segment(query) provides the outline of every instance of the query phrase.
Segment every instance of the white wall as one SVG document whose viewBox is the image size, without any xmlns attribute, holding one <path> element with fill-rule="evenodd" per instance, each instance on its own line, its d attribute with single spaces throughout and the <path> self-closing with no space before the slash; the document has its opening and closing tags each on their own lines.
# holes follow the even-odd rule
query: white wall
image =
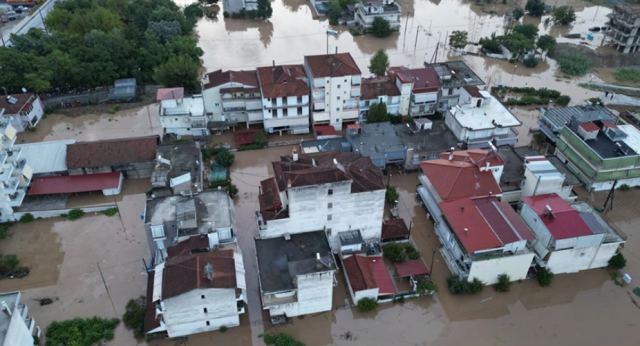
<svg viewBox="0 0 640 346">
<path fill-rule="evenodd" d="M 163 320 L 166 326 L 169 337 L 175 337 L 217 330 L 222 326 L 229 327 L 240 325 L 237 307 L 235 288 L 226 289 L 216 288 L 210 288 L 208 289 L 196 289 L 181 295 L 167 299 L 162 301 L 163 305 Z M 207 308 L 207 313 L 204 312 L 204 308 Z M 205 325 L 208 320 L 210 325 Z"/>
<path fill-rule="evenodd" d="M 283 314 L 288 317 L 292 317 L 326 311 L 330 311 L 332 307 L 332 300 L 334 276 L 335 271 L 331 271 L 302 275 L 298 275 L 296 279 L 298 288 L 297 293 L 297 301 L 290 303 L 272 306 L 268 307 L 271 316 L 281 315 Z"/>
<path fill-rule="evenodd" d="M 400 79 L 396 78 L 396 86 L 401 93 L 400 97 L 399 106 L 399 113 L 404 116 L 408 115 L 409 111 L 410 100 L 412 88 L 412 83 L 408 83 L 402 84 Z"/>
<path fill-rule="evenodd" d="M 468 281 L 472 281 L 474 278 L 478 278 L 486 284 L 495 284 L 499 275 L 504 274 L 508 274 L 512 282 L 514 281 L 526 279 L 526 276 L 534 257 L 534 252 L 529 252 L 522 254 L 514 255 L 479 261 L 475 261 L 472 263 L 468 278 Z"/>
<path fill-rule="evenodd" d="M 24 320 L 17 309 L 14 309 L 5 336 L 2 346 L 34 346 L 34 340 Z"/>
<path fill-rule="evenodd" d="M 519 213 L 525 222 L 533 232 L 536 238 L 533 242 L 533 246 L 536 253 L 541 259 L 546 256 L 553 241 L 552 237 L 546 226 L 539 217 L 534 210 L 524 203 Z"/>
<path fill-rule="evenodd" d="M 220 89 L 227 86 L 222 85 L 202 90 L 202 94 L 204 103 L 204 109 L 207 114 L 213 114 L 213 121 L 221 121 L 222 111 L 222 101 L 220 91 Z"/>
<path fill-rule="evenodd" d="M 547 265 L 550 271 L 556 274 L 565 273 L 574 273 L 582 270 L 589 269 L 591 263 L 595 257 L 599 247 L 587 247 L 589 248 L 570 249 L 553 251 L 550 256 L 547 262 Z"/>
</svg>

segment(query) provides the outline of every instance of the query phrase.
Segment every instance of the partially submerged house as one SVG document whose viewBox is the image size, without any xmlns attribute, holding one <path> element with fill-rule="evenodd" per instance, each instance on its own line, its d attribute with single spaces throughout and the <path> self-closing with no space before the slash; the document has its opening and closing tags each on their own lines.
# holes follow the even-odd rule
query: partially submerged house
<svg viewBox="0 0 640 346">
<path fill-rule="evenodd" d="M 39 96 L 32 93 L 24 93 L 22 94 L 13 94 L 0 97 L 0 116 L 10 119 L 11 123 L 18 133 L 31 128 L 35 128 L 39 121 L 44 115 L 44 106 Z"/>
<path fill-rule="evenodd" d="M 179 142 L 175 142 L 165 139 L 164 143 L 158 147 L 154 168 L 151 177 L 151 183 L 154 191 L 166 189 L 170 190 L 172 194 L 181 194 L 185 195 L 200 192 L 204 189 L 203 178 L 202 155 L 198 144 L 193 141 Z"/>
<path fill-rule="evenodd" d="M 365 31 L 370 31 L 376 18 L 381 18 L 385 20 L 389 23 L 389 27 L 393 30 L 399 29 L 401 22 L 400 24 L 401 7 L 395 0 L 359 0 L 355 6 L 354 19 L 356 24 Z"/>
<path fill-rule="evenodd" d="M 343 257 L 342 261 L 347 284 L 353 303 L 356 304 L 362 299 L 367 298 L 375 300 L 381 300 L 392 299 L 396 292 L 396 288 L 389 272 L 385 266 L 384 260 L 382 256 L 366 256 L 359 254 L 354 254 Z"/>
<path fill-rule="evenodd" d="M 37 142 L 32 143 L 16 144 L 14 147 L 15 154 L 27 160 L 32 168 L 33 176 L 65 175 L 68 171 L 66 159 L 67 146 L 76 142 L 76 139 L 67 139 L 63 140 L 57 140 Z"/>
<path fill-rule="evenodd" d="M 353 153 L 326 152 L 315 154 L 300 154 L 295 153 L 291 156 L 283 156 L 280 161 L 273 162 L 274 177 L 262 181 L 260 186 L 258 221 L 260 238 L 269 238 L 320 230 L 326 233 L 333 251 L 337 253 L 341 247 L 339 236 L 341 232 L 358 231 L 364 241 L 380 239 L 385 199 L 385 188 L 382 172 L 374 166 L 369 158 Z"/>
<path fill-rule="evenodd" d="M 401 67 L 390 67 L 387 74 L 395 81 L 396 86 L 400 92 L 400 98 L 399 113 L 404 116 L 419 117 L 433 115 L 437 109 L 438 102 L 441 84 L 436 70 L 432 67 L 411 68 Z"/>
<path fill-rule="evenodd" d="M 407 153 L 407 147 L 397 133 L 397 128 L 388 122 L 380 123 L 350 124 L 347 129 L 347 140 L 351 143 L 352 151 L 370 159 L 376 167 L 383 169 L 390 164 L 401 164 L 405 161 Z"/>
<path fill-rule="evenodd" d="M 388 76 L 379 77 L 363 78 L 361 86 L 360 112 L 365 115 L 368 111 L 370 106 L 377 103 L 384 103 L 387 109 L 387 112 L 392 115 L 398 115 L 400 111 L 400 102 L 401 98 L 400 91 L 397 86 L 394 79 Z"/>
<path fill-rule="evenodd" d="M 336 281 L 335 276 L 336 267 L 325 231 L 320 230 L 311 232 L 288 234 L 267 239 L 256 239 L 256 250 L 261 298 L 263 309 L 268 310 L 273 322 L 284 321 L 288 318 L 332 310 L 333 289 Z"/>
<path fill-rule="evenodd" d="M 619 52 L 627 54 L 640 52 L 640 5 L 636 4 L 626 4 L 622 3 L 614 6 L 613 12 L 609 14 L 609 29 L 606 33 L 609 38 L 609 43 Z"/>
<path fill-rule="evenodd" d="M 484 81 L 462 60 L 450 61 L 424 65 L 434 68 L 439 78 L 441 85 L 441 91 L 438 103 L 438 111 L 445 112 L 455 106 L 460 104 L 460 97 L 464 87 L 478 87 L 484 85 Z"/>
</svg>

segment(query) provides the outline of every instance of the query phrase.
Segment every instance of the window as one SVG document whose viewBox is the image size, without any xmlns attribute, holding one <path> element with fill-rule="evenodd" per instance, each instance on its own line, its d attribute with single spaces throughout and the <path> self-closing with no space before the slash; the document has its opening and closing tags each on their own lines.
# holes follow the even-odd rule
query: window
<svg viewBox="0 0 640 346">
<path fill-rule="evenodd" d="M 333 215 L 329 214 L 327 216 L 327 221 L 332 221 L 332 216 Z"/>
<path fill-rule="evenodd" d="M 336 111 L 338 111 L 339 113 L 340 109 L 339 107 L 338 107 L 336 107 Z"/>
<path fill-rule="evenodd" d="M 302 107 L 298 107 L 297 110 L 297 115 L 302 115 Z"/>
<path fill-rule="evenodd" d="M 453 93 L 453 88 L 449 88 L 451 89 L 448 89 L 448 95 L 452 95 Z"/>
<path fill-rule="evenodd" d="M 210 321 L 206 321 L 206 326 L 210 326 Z"/>
<path fill-rule="evenodd" d="M 201 295 L 201 299 L 205 299 L 205 295 Z"/>
<path fill-rule="evenodd" d="M 203 308 L 204 313 L 207 314 L 208 313 L 208 309 L 207 308 Z"/>
<path fill-rule="evenodd" d="M 333 205 L 330 201 L 327 206 L 328 209 L 331 209 Z"/>
<path fill-rule="evenodd" d="M 287 117 L 288 115 L 288 110 L 289 109 L 285 108 L 283 110 L 283 117 Z"/>
<path fill-rule="evenodd" d="M 328 189 L 328 195 L 333 195 L 333 189 Z"/>
<path fill-rule="evenodd" d="M 331 228 L 327 228 L 326 231 L 327 235 L 330 236 L 331 236 L 332 230 Z"/>
<path fill-rule="evenodd" d="M 338 83 L 337 88 L 340 89 L 341 87 L 340 83 L 339 85 Z"/>
</svg>

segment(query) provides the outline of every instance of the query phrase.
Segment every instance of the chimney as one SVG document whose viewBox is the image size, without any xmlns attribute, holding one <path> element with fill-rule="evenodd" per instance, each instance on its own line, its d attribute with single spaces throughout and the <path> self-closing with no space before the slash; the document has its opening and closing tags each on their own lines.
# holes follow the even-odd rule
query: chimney
<svg viewBox="0 0 640 346">
<path fill-rule="evenodd" d="M 338 54 L 338 48 L 336 45 L 335 50 L 335 54 Z"/>
<path fill-rule="evenodd" d="M 319 262 L 321 259 L 321 257 L 319 252 L 316 252 L 316 258 Z"/>
<path fill-rule="evenodd" d="M 450 151 L 449 153 L 448 160 L 451 161 L 452 161 L 453 157 L 453 151 Z"/>
<path fill-rule="evenodd" d="M 275 67 L 275 60 L 272 60 L 272 67 L 276 68 Z"/>
</svg>

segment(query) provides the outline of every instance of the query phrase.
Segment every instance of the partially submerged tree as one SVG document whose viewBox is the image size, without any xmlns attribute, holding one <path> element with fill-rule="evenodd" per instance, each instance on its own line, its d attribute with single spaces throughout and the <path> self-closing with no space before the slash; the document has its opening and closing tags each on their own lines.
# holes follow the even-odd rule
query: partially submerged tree
<svg viewBox="0 0 640 346">
<path fill-rule="evenodd" d="M 546 6 L 546 4 L 541 0 L 528 0 L 526 4 L 525 9 L 528 13 L 531 16 L 536 17 L 540 17 L 544 14 Z"/>
<path fill-rule="evenodd" d="M 459 49 L 464 49 L 468 42 L 468 35 L 466 31 L 454 31 L 450 34 L 449 39 L 449 45 L 454 48 Z"/>
<path fill-rule="evenodd" d="M 266 18 L 270 18 L 272 15 L 272 9 L 270 0 L 258 0 L 257 3 L 257 14 L 258 16 L 266 19 Z"/>
<path fill-rule="evenodd" d="M 369 110 L 367 114 L 367 122 L 371 123 L 380 122 L 384 122 L 389 121 L 389 117 L 385 103 L 375 103 L 369 106 Z"/>
<path fill-rule="evenodd" d="M 538 48 L 544 52 L 548 53 L 552 51 L 555 48 L 556 42 L 555 38 L 549 35 L 543 35 L 538 38 L 538 39 L 536 44 Z"/>
<path fill-rule="evenodd" d="M 389 36 L 391 34 L 392 30 L 388 21 L 381 17 L 375 17 L 373 23 L 372 22 L 371 32 L 374 36 L 382 38 L 385 37 Z"/>
<path fill-rule="evenodd" d="M 369 71 L 378 77 L 384 76 L 389 65 L 389 60 L 387 54 L 380 48 L 370 60 Z"/>
<path fill-rule="evenodd" d="M 555 8 L 552 13 L 553 18 L 554 22 L 559 24 L 566 25 L 570 24 L 575 21 L 576 17 L 574 9 L 570 6 L 561 6 Z"/>
</svg>

